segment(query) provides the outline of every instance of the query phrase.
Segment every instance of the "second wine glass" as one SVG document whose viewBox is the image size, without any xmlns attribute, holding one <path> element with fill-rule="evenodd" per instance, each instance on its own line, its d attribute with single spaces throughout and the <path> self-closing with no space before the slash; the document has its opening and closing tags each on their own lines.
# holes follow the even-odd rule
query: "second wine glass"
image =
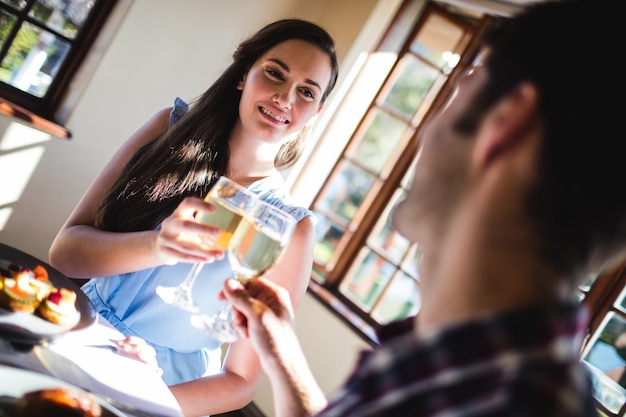
<svg viewBox="0 0 626 417">
<path fill-rule="evenodd" d="M 218 227 L 221 231 L 217 239 L 208 244 L 212 250 L 226 251 L 234 231 L 240 222 L 244 214 L 249 210 L 256 199 L 256 195 L 229 178 L 222 176 L 217 181 L 204 199 L 216 207 L 213 212 L 197 212 L 194 221 Z M 195 263 L 186 277 L 179 285 L 174 287 L 158 286 L 155 292 L 167 303 L 172 304 L 186 311 L 197 312 L 199 308 L 194 301 L 192 295 L 192 287 L 204 263 Z"/>
<path fill-rule="evenodd" d="M 278 263 L 286 248 L 293 234 L 297 222 L 295 218 L 283 210 L 262 200 L 257 200 L 243 218 L 236 229 L 229 244 L 228 258 L 236 279 L 245 284 L 249 280 L 257 278 L 266 273 Z M 220 310 L 215 315 L 192 315 L 191 320 L 192 325 L 224 343 L 231 343 L 237 339 L 236 331 L 231 325 L 231 315 L 230 303 L 224 302 Z"/>
</svg>

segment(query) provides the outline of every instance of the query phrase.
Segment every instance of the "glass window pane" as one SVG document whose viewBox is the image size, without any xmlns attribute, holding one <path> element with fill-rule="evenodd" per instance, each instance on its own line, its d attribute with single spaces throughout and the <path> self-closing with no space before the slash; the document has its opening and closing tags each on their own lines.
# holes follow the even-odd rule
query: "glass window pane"
<svg viewBox="0 0 626 417">
<path fill-rule="evenodd" d="M 416 315 L 421 304 L 420 290 L 417 281 L 404 273 L 397 273 L 384 293 L 380 302 L 375 309 L 372 314 L 381 324 L 387 323 L 407 317 Z"/>
<path fill-rule="evenodd" d="M 375 177 L 369 174 L 348 161 L 344 161 L 340 166 L 339 170 L 324 189 L 322 195 L 315 205 L 318 210 L 329 213 L 332 213 L 342 220 L 347 224 L 353 219 L 366 196 L 371 189 L 376 179 Z"/>
<path fill-rule="evenodd" d="M 320 264 L 325 265 L 331 258 L 335 250 L 337 245 L 346 230 L 335 224 L 327 217 L 318 212 L 315 212 L 317 218 L 316 231 L 317 240 L 314 247 L 314 261 Z"/>
<path fill-rule="evenodd" d="M 626 312 L 626 287 L 625 287 L 620 295 L 617 299 L 615 303 L 615 306 L 619 309 L 624 312 Z"/>
<path fill-rule="evenodd" d="M 357 143 L 356 148 L 351 153 L 353 158 L 363 165 L 375 172 L 380 172 L 391 156 L 408 128 L 408 124 L 378 109 L 374 109 L 369 115 L 367 119 L 370 123 L 366 127 L 366 131 Z"/>
<path fill-rule="evenodd" d="M 384 101 L 384 105 L 397 112 L 410 120 L 421 106 L 440 74 L 437 70 L 411 55 L 407 54 L 402 59 L 391 78 L 393 85 Z"/>
<path fill-rule="evenodd" d="M 362 306 L 363 310 L 369 311 L 377 301 L 381 293 L 395 272 L 397 268 L 381 257 L 372 252 L 368 249 L 364 247 L 361 251 L 347 277 L 341 282 L 340 291 L 350 298 L 356 303 Z"/>
<path fill-rule="evenodd" d="M 402 269 L 412 277 L 419 278 L 419 265 L 421 261 L 422 255 L 421 249 L 419 245 L 413 244 L 411 247 L 402 263 Z"/>
<path fill-rule="evenodd" d="M 590 340 L 583 357 L 584 362 L 590 370 L 593 381 L 594 396 L 608 409 L 613 412 L 618 412 L 626 401 L 626 320 L 611 311 L 606 317 Z"/>
<path fill-rule="evenodd" d="M 411 50 L 415 53 L 430 61 L 437 67 L 447 74 L 455 67 L 459 60 L 459 56 L 454 53 L 465 35 L 465 30 L 437 14 L 431 14 L 420 31 L 411 44 Z"/>
<path fill-rule="evenodd" d="M 94 4 L 94 0 L 38 0 L 30 11 L 29 16 L 38 20 L 50 28 L 60 33 L 67 38 L 73 39 L 84 22 Z"/>
<path fill-rule="evenodd" d="M 16 20 L 16 16 L 8 13 L 0 9 L 0 49 L 3 45 L 14 25 Z M 0 80 L 4 80 L 1 75 L 0 76 Z"/>
<path fill-rule="evenodd" d="M 23 9 L 26 5 L 27 4 L 26 0 L 2 0 L 2 4 L 3 3 L 7 4 L 19 10 Z"/>
<path fill-rule="evenodd" d="M 393 209 L 399 201 L 403 199 L 404 195 L 403 191 L 399 188 L 394 195 L 376 224 L 369 239 L 368 244 L 373 247 L 378 251 L 386 256 L 395 263 L 400 264 L 407 253 L 411 244 L 409 241 L 392 228 L 391 221 L 391 216 Z"/>
<path fill-rule="evenodd" d="M 411 187 L 414 176 L 416 163 L 417 163 L 417 158 L 415 158 L 408 169 L 406 173 L 405 173 L 401 182 L 401 186 L 405 189 L 407 190 Z"/>
<path fill-rule="evenodd" d="M 15 87 L 20 88 L 15 80 L 18 76 L 19 70 L 24 64 L 29 52 L 35 48 L 39 41 L 39 36 L 41 32 L 38 28 L 26 23 L 22 27 L 18 32 L 8 53 L 0 65 L 3 73 L 7 72 L 9 75 L 6 82 L 11 84 Z"/>
<path fill-rule="evenodd" d="M 69 44 L 61 39 L 30 24 L 24 23 L 10 49 L 6 58 L 2 63 L 1 68 L 11 74 L 8 83 L 17 88 L 39 97 L 43 97 L 69 49 Z"/>
</svg>

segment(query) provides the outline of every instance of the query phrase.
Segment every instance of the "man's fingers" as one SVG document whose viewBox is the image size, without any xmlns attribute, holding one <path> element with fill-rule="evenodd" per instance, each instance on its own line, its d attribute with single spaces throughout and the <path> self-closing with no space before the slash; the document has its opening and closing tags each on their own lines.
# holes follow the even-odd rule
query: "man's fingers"
<svg viewBox="0 0 626 417">
<path fill-rule="evenodd" d="M 259 302 L 252 298 L 242 284 L 234 279 L 230 279 L 225 282 L 223 291 L 219 294 L 231 302 L 233 313 L 233 317 L 232 324 L 241 338 L 249 338 L 248 323 L 248 316 L 255 314 L 254 304 Z"/>
<path fill-rule="evenodd" d="M 245 314 L 249 313 L 251 309 L 250 307 L 251 303 L 250 296 L 243 285 L 239 281 L 232 279 L 228 279 L 224 284 L 224 289 L 223 294 L 233 305 L 236 309 L 241 311 Z"/>
<path fill-rule="evenodd" d="M 238 311 L 234 311 L 232 323 L 233 326 L 241 338 L 248 338 L 249 334 L 247 325 L 248 321 L 245 315 Z"/>
</svg>

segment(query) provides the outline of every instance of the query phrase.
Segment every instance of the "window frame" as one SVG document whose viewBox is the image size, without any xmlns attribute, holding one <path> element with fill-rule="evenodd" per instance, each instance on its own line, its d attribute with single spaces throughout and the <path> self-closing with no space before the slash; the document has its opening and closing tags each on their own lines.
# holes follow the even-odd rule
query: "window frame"
<svg viewBox="0 0 626 417">
<path fill-rule="evenodd" d="M 54 77 L 44 96 L 40 98 L 10 85 L 4 82 L 0 82 L 0 112 L 26 121 L 59 137 L 70 138 L 72 134 L 56 121 L 57 114 L 61 109 L 63 102 L 78 71 L 88 56 L 93 45 L 119 0 L 97 0 L 75 38 L 68 39 L 44 23 L 27 16 L 36 0 L 28 0 L 27 4 L 22 10 L 18 10 L 6 3 L 0 1 L 0 9 L 15 15 L 17 19 L 5 42 L 0 49 L 0 61 L 6 55 L 21 26 L 25 22 L 55 34 L 71 45 L 64 60 Z"/>
<path fill-rule="evenodd" d="M 406 145 L 393 164 L 385 174 L 384 183 L 375 195 L 369 194 L 372 198 L 365 210 L 359 210 L 358 225 L 351 236 L 337 252 L 342 255 L 334 257 L 334 266 L 331 274 L 325 276 L 323 267 L 315 262 L 308 291 L 361 336 L 367 342 L 375 345 L 377 341 L 376 332 L 383 325 L 373 318 L 370 312 L 364 311 L 358 304 L 343 293 L 339 287 L 362 248 L 367 247 L 368 237 L 386 208 L 387 203 L 401 186 L 404 176 L 414 162 L 417 149 L 419 145 L 418 139 L 424 124 L 438 108 L 442 106 L 452 92 L 455 79 L 466 71 L 480 51 L 479 36 L 493 20 L 489 15 L 472 22 L 433 2 L 425 2 L 421 13 L 407 26 L 408 15 L 415 12 L 415 1 L 405 0 L 378 45 L 374 48 L 374 52 L 385 51 L 388 47 L 388 38 L 398 38 L 401 31 L 403 39 L 397 50 L 397 57 L 371 102 L 366 108 L 329 172 L 328 177 L 319 188 L 310 206 L 313 210 L 342 162 L 351 159 L 345 155 L 360 137 L 360 131 L 371 110 L 377 106 L 377 100 L 384 92 L 388 81 L 404 55 L 410 53 L 411 43 L 431 14 L 439 14 L 474 34 L 464 47 L 464 52 L 457 66 L 447 75 L 447 79 L 433 98 L 429 108 L 421 117 L 421 121 L 411 127 L 413 131 L 409 138 L 403 138 Z M 315 171 L 315 151 L 310 160 L 301 172 L 301 176 L 307 176 L 307 168 Z M 301 186 L 298 178 L 295 183 L 294 188 Z M 341 115 L 341 103 L 337 114 Z"/>
<path fill-rule="evenodd" d="M 590 346 L 589 343 L 594 341 L 594 337 L 599 335 L 596 333 L 603 331 L 601 327 L 609 315 L 614 315 L 626 321 L 626 309 L 617 306 L 620 297 L 623 296 L 626 285 L 626 261 L 608 268 L 598 274 L 588 287 L 579 289 L 582 298 L 581 302 L 587 309 L 589 313 L 589 323 L 585 340 L 582 348 L 581 355 L 585 354 Z M 626 416 L 626 402 L 617 413 L 608 409 L 601 401 L 596 398 L 596 405 L 599 410 L 607 416 L 614 417 L 621 417 Z"/>
</svg>

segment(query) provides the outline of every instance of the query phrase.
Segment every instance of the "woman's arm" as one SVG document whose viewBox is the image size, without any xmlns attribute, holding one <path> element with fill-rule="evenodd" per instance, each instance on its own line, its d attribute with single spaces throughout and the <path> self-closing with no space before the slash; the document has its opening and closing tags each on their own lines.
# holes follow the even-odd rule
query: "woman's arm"
<svg viewBox="0 0 626 417">
<path fill-rule="evenodd" d="M 193 262 L 197 261 L 206 262 L 212 260 L 211 256 L 198 247 L 178 240 L 180 233 L 184 230 L 191 232 L 200 230 L 203 234 L 211 231 L 204 226 L 193 223 L 193 210 L 212 210 L 201 199 L 187 198 L 163 224 L 161 231 L 147 231 L 128 233 L 115 233 L 97 229 L 94 225 L 96 211 L 106 193 L 120 176 L 127 163 L 141 147 L 168 129 L 170 109 L 163 109 L 157 113 L 138 130 L 122 145 L 88 189 L 52 243 L 49 253 L 49 263 L 64 274 L 71 277 L 84 277 L 103 276 L 134 271 L 166 263 L 172 263 L 180 261 Z"/>
<path fill-rule="evenodd" d="M 170 387 L 174 395 L 183 409 L 185 416 L 197 416 L 221 413 L 241 408 L 248 404 L 253 398 L 262 379 L 263 373 L 257 354 L 249 339 L 240 337 L 237 341 L 230 345 L 224 362 L 223 371 L 219 374 L 194 381 Z M 292 239 L 283 257 L 276 266 L 266 277 L 287 290 L 291 302 L 294 307 L 299 305 L 308 285 L 311 273 L 313 250 L 315 235 L 313 221 L 309 216 L 298 223 Z"/>
</svg>

